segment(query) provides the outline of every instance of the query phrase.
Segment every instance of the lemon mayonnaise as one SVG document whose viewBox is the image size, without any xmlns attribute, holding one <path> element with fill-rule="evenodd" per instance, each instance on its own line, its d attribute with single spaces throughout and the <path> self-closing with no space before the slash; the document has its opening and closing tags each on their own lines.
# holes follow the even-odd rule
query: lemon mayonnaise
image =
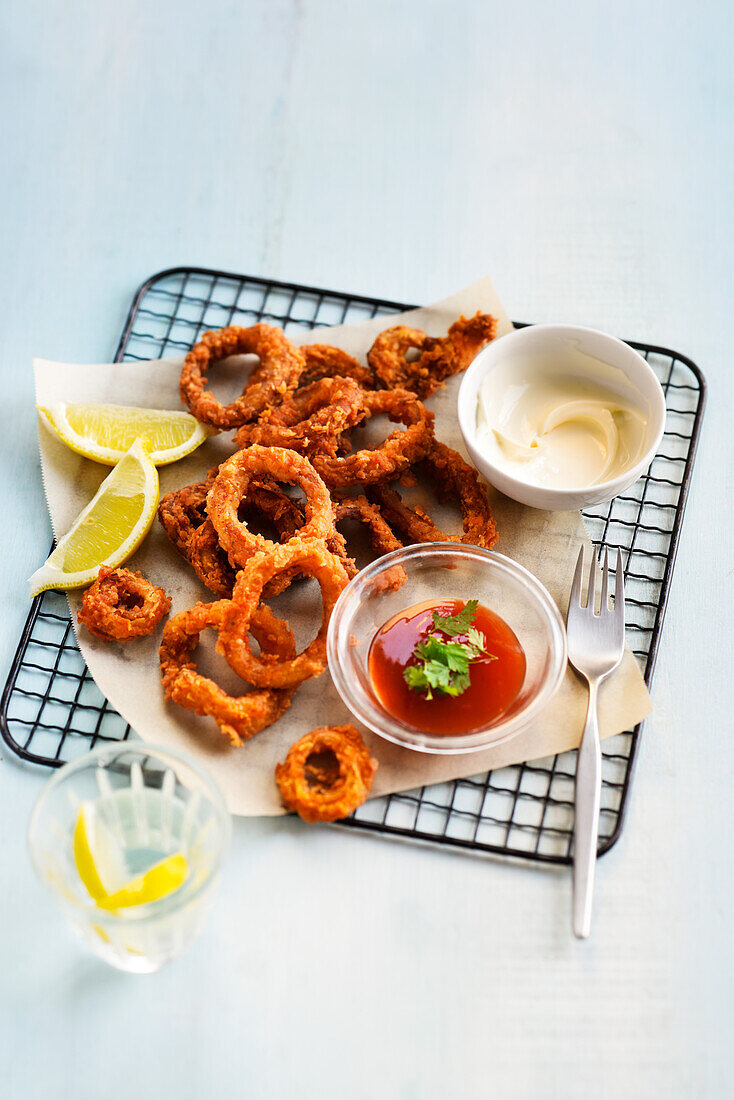
<svg viewBox="0 0 734 1100">
<path fill-rule="evenodd" d="M 582 351 L 577 340 L 569 340 L 549 353 L 510 359 L 490 371 L 479 387 L 476 426 L 476 446 L 497 467 L 533 485 L 558 489 L 578 489 L 608 481 L 623 474 L 640 460 L 645 450 L 648 415 L 646 399 L 623 371 Z"/>
</svg>

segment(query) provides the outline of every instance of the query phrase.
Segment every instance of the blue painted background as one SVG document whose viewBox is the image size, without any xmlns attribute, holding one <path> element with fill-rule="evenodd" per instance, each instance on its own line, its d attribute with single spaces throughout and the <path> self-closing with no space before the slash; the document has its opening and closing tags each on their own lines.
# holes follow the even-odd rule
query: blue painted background
<svg viewBox="0 0 734 1100">
<path fill-rule="evenodd" d="M 489 271 L 514 318 L 585 323 L 678 348 L 699 361 L 711 381 L 711 402 L 658 670 L 655 717 L 647 728 L 626 835 L 599 871 L 595 938 L 588 946 L 570 942 L 566 877 L 498 867 L 277 823 L 238 823 L 229 876 L 216 920 L 189 958 L 150 981 L 131 980 L 100 969 L 75 948 L 31 877 L 21 835 L 41 778 L 5 758 L 0 767 L 3 886 L 0 890 L 1 1047 L 8 1097 L 174 1096 L 338 1096 L 730 1096 L 734 1088 L 728 1034 L 731 977 L 732 884 L 730 875 L 732 578 L 732 373 L 734 86 L 732 6 L 722 2 L 399 2 L 125 0 L 112 4 L 6 0 L 0 8 L 0 367 L 3 379 L 0 663 L 5 671 L 26 609 L 25 579 L 45 555 L 49 534 L 36 451 L 31 356 L 95 362 L 111 358 L 133 289 L 154 270 L 187 262 L 418 302 L 437 298 Z"/>
</svg>

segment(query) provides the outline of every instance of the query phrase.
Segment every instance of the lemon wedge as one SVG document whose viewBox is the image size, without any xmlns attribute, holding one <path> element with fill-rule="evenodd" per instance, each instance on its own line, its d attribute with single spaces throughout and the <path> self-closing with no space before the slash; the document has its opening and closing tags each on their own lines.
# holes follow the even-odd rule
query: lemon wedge
<svg viewBox="0 0 734 1100">
<path fill-rule="evenodd" d="M 122 853 L 113 833 L 94 802 L 84 802 L 80 808 L 74 830 L 73 841 L 74 858 L 78 874 L 85 887 L 100 908 L 110 911 L 149 903 L 163 898 L 179 888 L 188 876 L 188 865 L 185 855 L 179 852 L 170 855 L 156 863 L 144 873 L 130 880 Z"/>
<path fill-rule="evenodd" d="M 170 464 L 190 454 L 216 431 L 199 422 L 189 413 L 105 404 L 57 403 L 49 406 L 37 406 L 42 421 L 70 449 L 93 460 L 110 466 L 115 465 L 138 437 L 146 438 L 150 447 L 150 460 L 157 466 Z"/>
<path fill-rule="evenodd" d="M 147 444 L 141 439 L 137 439 L 103 482 L 94 498 L 83 510 L 44 564 L 29 580 L 32 597 L 49 588 L 71 589 L 88 585 L 95 579 L 101 565 L 116 566 L 127 560 L 138 547 L 152 524 L 158 503 L 159 485 L 157 470 L 146 451 Z"/>
<path fill-rule="evenodd" d="M 188 864 L 184 854 L 180 852 L 168 856 L 152 867 L 142 875 L 132 880 L 119 890 L 111 894 L 95 899 L 100 908 L 110 911 L 146 904 L 160 900 L 177 890 L 185 881 L 188 876 Z"/>
<path fill-rule="evenodd" d="M 76 821 L 73 838 L 74 859 L 79 876 L 91 896 L 97 901 L 118 891 L 125 885 L 128 875 L 123 856 L 113 834 L 93 802 L 84 802 L 80 808 Z"/>
</svg>

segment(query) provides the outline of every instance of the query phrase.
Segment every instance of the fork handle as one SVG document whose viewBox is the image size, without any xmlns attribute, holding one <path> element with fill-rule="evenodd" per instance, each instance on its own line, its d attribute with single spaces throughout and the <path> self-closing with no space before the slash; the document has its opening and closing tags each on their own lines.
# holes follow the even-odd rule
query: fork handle
<svg viewBox="0 0 734 1100">
<path fill-rule="evenodd" d="M 584 939 L 590 935 L 594 878 L 597 851 L 601 793 L 601 751 L 597 712 L 598 680 L 590 680 L 589 685 L 589 699 L 586 721 L 578 753 L 575 789 L 573 888 L 573 932 L 577 938 Z"/>
</svg>

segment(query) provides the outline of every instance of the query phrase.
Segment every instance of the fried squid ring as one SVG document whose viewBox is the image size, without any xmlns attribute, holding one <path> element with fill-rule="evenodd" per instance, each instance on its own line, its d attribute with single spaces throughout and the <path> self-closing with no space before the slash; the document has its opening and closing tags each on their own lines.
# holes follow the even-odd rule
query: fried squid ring
<svg viewBox="0 0 734 1100">
<path fill-rule="evenodd" d="M 185 555 L 201 582 L 216 596 L 223 599 L 231 596 L 235 580 L 235 572 L 226 553 L 220 545 L 218 535 L 208 517 L 204 522 L 192 535 Z"/>
<path fill-rule="evenodd" d="M 440 529 L 419 504 L 412 508 L 405 504 L 399 492 L 387 486 L 375 486 L 369 488 L 369 495 L 374 504 L 378 507 L 383 518 L 393 531 L 397 531 L 408 544 L 445 541 L 458 541 L 458 538 L 448 535 Z"/>
<path fill-rule="evenodd" d="M 405 431 L 394 430 L 381 445 L 375 448 L 366 448 L 341 457 L 314 455 L 312 460 L 317 471 L 330 488 L 379 483 L 399 477 L 408 470 L 411 464 L 421 459 L 426 453 L 433 435 L 433 416 L 413 394 L 404 389 L 364 392 L 363 397 L 367 416 L 385 412 L 391 421 L 406 425 Z"/>
<path fill-rule="evenodd" d="M 316 453 L 334 456 L 338 453 L 340 436 L 349 428 L 363 420 L 367 414 L 363 398 L 364 392 L 354 379 L 337 377 L 321 379 L 299 390 L 276 408 L 268 410 L 256 424 L 245 424 L 239 430 L 236 437 L 237 446 L 241 448 L 254 443 L 266 446 L 279 446 L 289 448 L 309 456 Z"/>
<path fill-rule="evenodd" d="M 480 483 L 476 472 L 459 453 L 434 439 L 425 457 L 418 467 L 433 482 L 438 499 L 444 501 L 457 501 L 461 509 L 464 534 L 460 536 L 448 535 L 437 527 L 429 515 L 419 505 L 412 509 L 404 503 L 399 493 L 387 487 L 375 486 L 368 493 L 374 503 L 378 504 L 384 518 L 391 527 L 410 542 L 458 541 L 492 549 L 499 537 L 485 489 Z"/>
<path fill-rule="evenodd" d="M 167 493 L 160 501 L 157 514 L 167 536 L 176 549 L 182 556 L 187 557 L 187 549 L 192 535 L 206 520 L 206 497 L 219 468 L 215 467 L 207 475 L 207 479 Z"/>
<path fill-rule="evenodd" d="M 161 673 L 166 699 L 199 715 L 212 717 L 233 746 L 238 746 L 277 720 L 288 708 L 295 690 L 256 689 L 241 697 L 232 697 L 211 680 L 198 672 L 191 656 L 205 628 L 219 630 L 230 601 L 219 601 L 211 604 L 197 603 L 194 607 L 180 613 L 166 624 L 159 653 Z M 263 604 L 253 616 L 250 629 L 261 646 L 263 659 L 287 659 L 295 655 L 295 645 L 292 633 L 284 622 L 276 618 Z"/>
<path fill-rule="evenodd" d="M 238 574 L 230 606 L 226 609 L 217 647 L 237 674 L 254 685 L 280 688 L 294 686 L 324 671 L 326 664 L 326 636 L 333 606 L 348 582 L 348 577 L 343 564 L 327 547 L 321 539 L 295 538 L 287 543 L 253 555 Z M 314 576 L 321 589 L 323 608 L 321 625 L 318 634 L 305 650 L 294 658 L 273 664 L 254 656 L 249 644 L 248 632 L 251 619 L 259 605 L 262 592 L 266 583 L 283 571 L 293 567 Z"/>
<path fill-rule="evenodd" d="M 391 528 L 382 515 L 379 507 L 363 495 L 345 498 L 338 502 L 336 509 L 336 522 L 350 519 L 360 522 L 366 529 L 371 547 L 379 557 L 398 549 L 403 545 L 397 538 Z M 407 576 L 402 566 L 395 565 L 373 580 L 371 587 L 371 593 L 397 590 L 406 582 Z M 350 577 L 357 573 L 356 563 L 350 560 L 355 572 L 349 573 Z"/>
<path fill-rule="evenodd" d="M 299 349 L 305 358 L 306 366 L 300 382 L 301 388 L 320 379 L 338 376 L 354 379 L 363 389 L 374 389 L 376 380 L 371 369 L 362 365 L 353 357 L 341 349 L 333 346 L 321 344 L 301 345 Z"/>
<path fill-rule="evenodd" d="M 283 763 L 276 765 L 275 776 L 284 805 L 309 823 L 334 821 L 346 817 L 365 801 L 370 792 L 378 761 L 372 758 L 357 729 L 352 725 L 320 727 L 305 735 L 292 745 Z"/>
<path fill-rule="evenodd" d="M 464 533 L 460 541 L 489 549 L 494 548 L 499 536 L 489 503 L 486 490 L 479 480 L 476 470 L 466 462 L 460 454 L 446 445 L 434 439 L 421 465 L 432 481 L 440 501 L 458 501 L 462 515 Z"/>
<path fill-rule="evenodd" d="M 276 404 L 295 389 L 305 366 L 304 356 L 285 336 L 281 329 L 260 323 L 249 327 L 229 326 L 221 330 L 205 332 L 200 341 L 192 347 L 185 359 L 180 378 L 180 394 L 183 401 L 198 420 L 220 429 L 235 428 L 255 418 L 269 405 Z M 260 359 L 260 363 L 253 373 L 239 398 L 225 407 L 206 386 L 208 369 L 213 363 L 237 354 L 256 354 Z"/>
<path fill-rule="evenodd" d="M 211 521 L 208 517 L 191 537 L 186 556 L 199 578 L 213 593 L 221 598 L 228 598 L 232 594 L 236 573 L 227 554 L 220 544 L 219 538 Z M 240 507 L 239 512 L 244 514 L 246 521 L 251 522 L 253 517 L 263 517 L 272 524 L 281 541 L 285 542 L 294 536 L 303 523 L 302 513 L 296 504 L 277 489 L 267 489 L 262 486 L 251 486 L 247 498 Z M 264 588 L 264 597 L 276 596 L 287 587 L 295 574 L 288 577 L 279 577 Z"/>
<path fill-rule="evenodd" d="M 123 641 L 151 634 L 170 609 L 171 603 L 164 589 L 151 583 L 140 573 L 121 568 L 117 569 L 102 566 L 95 581 L 84 593 L 77 619 L 92 635 L 104 641 Z"/>
<path fill-rule="evenodd" d="M 254 445 L 236 453 L 223 463 L 208 495 L 207 509 L 222 546 L 234 564 L 243 566 L 255 551 L 274 549 L 278 544 L 250 531 L 245 523 L 238 518 L 238 509 L 253 479 L 270 476 L 278 481 L 300 485 L 305 495 L 305 524 L 298 532 L 299 538 L 329 538 L 333 531 L 333 508 L 328 489 L 308 459 L 291 450 Z"/>
<path fill-rule="evenodd" d="M 426 399 L 439 388 L 445 378 L 465 370 L 483 347 L 495 337 L 497 320 L 490 315 L 479 313 L 469 319 L 462 316 L 450 326 L 445 338 L 428 337 L 423 331 L 403 325 L 394 326 L 379 334 L 368 353 L 367 359 L 378 379 L 389 388 L 400 387 L 413 391 L 421 398 Z M 413 362 L 404 358 L 409 349 L 418 349 L 421 353 Z"/>
<path fill-rule="evenodd" d="M 403 545 L 397 538 L 389 525 L 383 517 L 378 506 L 370 502 L 363 494 L 339 500 L 336 506 L 336 524 L 346 520 L 356 520 L 365 527 L 372 548 L 379 557 L 398 549 Z"/>
<path fill-rule="evenodd" d="M 218 466 L 208 472 L 207 479 L 166 495 L 159 506 L 158 517 L 168 537 L 179 552 L 193 567 L 199 578 L 214 594 L 221 598 L 231 597 L 235 576 L 235 572 L 212 524 L 206 515 L 206 497 L 218 473 Z M 238 512 L 250 523 L 254 519 L 263 519 L 272 526 L 282 542 L 290 539 L 303 524 L 303 517 L 298 505 L 284 494 L 272 480 L 265 480 L 249 484 L 247 495 L 240 505 Z M 280 586 L 268 587 L 264 593 L 269 597 L 275 595 L 285 586 L 279 581 Z"/>
</svg>

